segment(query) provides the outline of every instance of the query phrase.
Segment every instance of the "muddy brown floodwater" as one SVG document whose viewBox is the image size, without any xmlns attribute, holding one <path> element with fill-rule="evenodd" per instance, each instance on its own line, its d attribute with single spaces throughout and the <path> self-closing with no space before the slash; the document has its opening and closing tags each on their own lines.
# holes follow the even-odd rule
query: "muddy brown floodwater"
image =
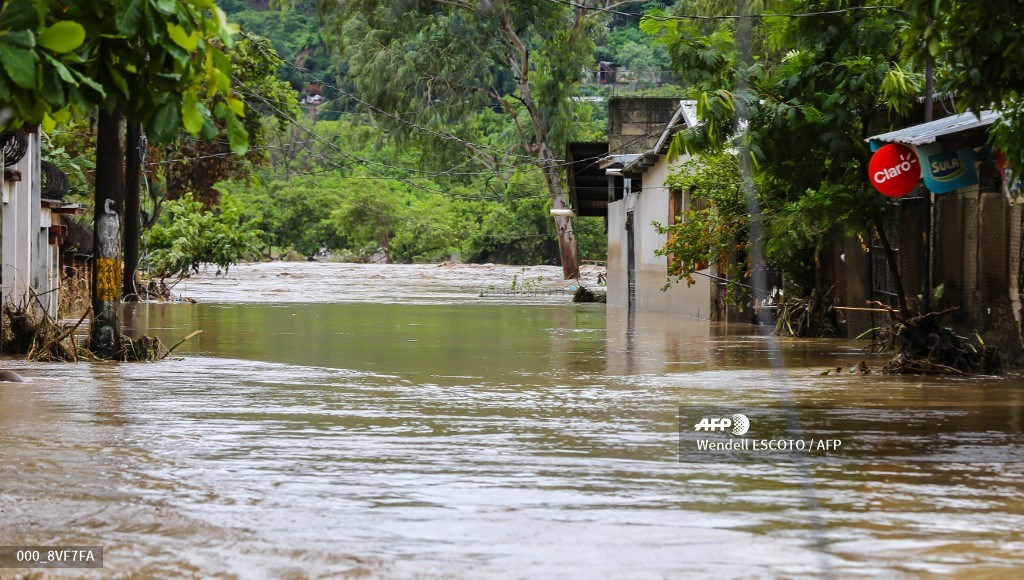
<svg viewBox="0 0 1024 580">
<path fill-rule="evenodd" d="M 853 341 L 777 340 L 744 325 L 725 325 L 569 303 L 565 295 L 479 297 L 481 288 L 506 286 L 525 272 L 513 267 L 364 266 L 302 263 L 241 266 L 222 279 L 201 275 L 178 288 L 200 304 L 137 305 L 125 314 L 133 328 L 172 341 L 197 328 L 205 331 L 181 349 L 182 359 L 150 364 L 33 364 L 7 359 L 2 364 L 31 378 L 29 384 L 0 383 L 0 545 L 103 545 L 104 570 L 38 571 L 52 576 L 139 577 L 218 576 L 293 578 L 332 576 L 475 578 L 595 578 L 956 575 L 1019 578 L 1024 571 L 1024 477 L 1019 428 L 1024 382 L 1021 378 L 925 379 L 821 372 L 867 360 Z M 857 453 L 840 462 L 679 461 L 679 408 L 710 407 L 747 412 L 756 433 L 759 408 L 834 409 L 832 426 Z M 524 273 L 544 288 L 564 287 L 555 268 L 531 268 Z M 994 424 L 971 419 L 972 404 L 1006 410 Z M 968 416 L 960 432 L 936 430 L 946 418 Z M 938 443 L 946 450 L 939 460 L 916 460 Z M 0 578 L 29 572 L 7 569 Z"/>
</svg>

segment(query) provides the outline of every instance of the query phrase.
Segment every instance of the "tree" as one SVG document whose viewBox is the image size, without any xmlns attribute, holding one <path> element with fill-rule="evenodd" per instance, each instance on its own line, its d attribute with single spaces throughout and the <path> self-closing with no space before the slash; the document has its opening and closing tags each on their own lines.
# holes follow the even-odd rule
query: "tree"
<svg viewBox="0 0 1024 580">
<path fill-rule="evenodd" d="M 667 41 L 676 68 L 691 85 L 702 125 L 676 135 L 670 152 L 715 152 L 735 148 L 750 218 L 751 251 L 755 263 L 762 260 L 782 270 L 796 291 L 810 294 L 821 313 L 829 283 L 824 262 L 833 244 L 850 235 L 880 224 L 885 206 L 863 178 L 870 155 L 865 138 L 890 124 L 889 112 L 906 113 L 918 93 L 921 76 L 914 73 L 903 51 L 900 33 L 905 24 L 897 14 L 882 10 L 845 10 L 862 4 L 833 0 L 809 2 L 788 1 L 773 6 L 774 13 L 827 12 L 803 18 L 773 17 L 691 21 L 651 16 L 643 27 Z M 704 15 L 735 14 L 736 6 L 732 1 L 681 5 L 689 12 L 705 8 Z M 741 13 L 757 15 L 758 2 L 743 2 Z"/>
<path fill-rule="evenodd" d="M 1024 19 L 1024 4 L 1015 0 L 905 0 L 909 23 L 906 35 L 909 47 L 915 47 L 909 54 L 919 62 L 931 57 L 936 63 L 938 90 L 956 94 L 959 108 L 977 112 L 994 107 L 1003 113 L 990 134 L 993 142 L 1018 169 L 1024 167 L 1024 41 L 1020 24 Z"/>
<path fill-rule="evenodd" d="M 0 8 L 0 47 L 4 72 L 0 77 L 0 99 L 9 115 L 0 121 L 9 128 L 24 123 L 41 123 L 45 128 L 98 108 L 95 219 L 96 242 L 93 275 L 93 319 L 90 332 L 91 347 L 97 354 L 114 357 L 120 352 L 119 314 L 122 288 L 120 228 L 123 216 L 124 118 L 133 125 L 141 124 L 152 143 L 167 143 L 175 138 L 180 127 L 195 135 L 215 133 L 214 120 L 224 122 L 233 152 L 243 153 L 249 141 L 241 119 L 245 104 L 231 93 L 231 64 L 223 49 L 232 45 L 235 29 L 227 23 L 224 13 L 210 0 L 84 0 L 68 3 L 51 0 L 12 0 Z M 213 108 L 200 104 L 200 96 L 217 97 Z"/>
<path fill-rule="evenodd" d="M 319 1 L 322 18 L 331 25 L 346 56 L 359 93 L 383 124 L 410 139 L 434 141 L 433 149 L 442 153 L 453 148 L 467 148 L 475 161 L 492 170 L 527 155 L 541 172 L 554 208 L 567 208 L 561 168 L 556 151 L 562 151 L 574 128 L 570 97 L 593 55 L 593 37 L 599 3 L 593 0 L 565 3 L 542 0 L 498 0 L 481 3 L 466 0 L 383 3 L 367 0 Z M 503 153 L 451 133 L 470 112 L 488 105 L 506 112 L 518 127 L 517 144 Z M 569 217 L 555 217 L 564 277 L 578 277 L 576 241 Z"/>
<path fill-rule="evenodd" d="M 242 153 L 248 148 L 248 137 L 240 118 L 244 113 L 244 103 L 231 93 L 231 64 L 222 47 L 231 46 L 234 29 L 227 23 L 224 13 L 209 0 L 125 0 L 117 4 L 108 0 L 91 0 L 70 5 L 66 14 L 85 27 L 89 57 L 83 65 L 89 77 L 95 79 L 103 89 L 94 103 L 99 106 L 95 211 L 95 248 L 93 278 L 93 300 L 94 318 L 90 333 L 91 348 L 101 355 L 116 356 L 120 350 L 119 314 L 122 290 L 121 229 L 124 200 L 122 173 L 125 148 L 122 118 L 132 125 L 143 124 L 149 141 L 159 144 L 174 140 L 180 127 L 195 135 L 216 136 L 215 119 L 224 122 L 233 152 Z M 212 109 L 199 102 L 202 94 L 218 98 Z"/>
<path fill-rule="evenodd" d="M 259 249 L 262 233 L 250 223 L 244 223 L 241 208 L 236 200 L 228 199 L 216 210 L 205 209 L 202 203 L 193 200 L 190 194 L 180 199 L 167 202 L 167 217 L 146 233 L 146 241 L 150 251 L 150 262 L 155 273 L 161 280 L 171 277 L 183 278 L 197 272 L 202 264 L 213 264 L 219 272 L 226 271 L 233 264 L 259 255 Z"/>
</svg>

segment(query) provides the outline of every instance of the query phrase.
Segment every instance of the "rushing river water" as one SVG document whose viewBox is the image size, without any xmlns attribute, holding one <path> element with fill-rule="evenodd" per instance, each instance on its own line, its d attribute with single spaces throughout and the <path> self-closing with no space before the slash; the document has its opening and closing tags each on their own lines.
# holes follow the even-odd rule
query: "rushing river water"
<svg viewBox="0 0 1024 580">
<path fill-rule="evenodd" d="M 103 571 L 64 571 L 66 575 L 303 577 L 734 577 L 958 574 L 981 577 L 1014 577 L 1024 573 L 1024 472 L 1016 414 L 1024 401 L 1024 380 L 1016 376 L 962 380 L 865 376 L 845 371 L 862 360 L 864 343 L 772 339 L 745 325 L 725 325 L 569 303 L 564 296 L 480 298 L 478 289 L 547 275 L 539 286 L 556 288 L 551 269 L 398 267 L 321 264 L 243 266 L 225 280 L 202 276 L 185 287 L 201 304 L 135 305 L 125 315 L 133 329 L 174 341 L 197 328 L 205 331 L 175 352 L 183 358 L 152 364 L 31 364 L 7 359 L 4 364 L 32 378 L 28 384 L 0 383 L 0 545 L 103 545 Z M 679 461 L 679 407 L 750 410 L 786 407 L 883 410 L 900 453 L 922 454 L 940 435 L 959 453 L 941 461 L 903 460 L 871 452 L 834 462 Z M 1002 410 L 996 426 L 968 419 L 964 432 L 938 433 L 930 427 L 974 404 Z M 858 433 L 840 419 L 845 444 L 856 447 Z M 0 569 L 0 578 L 27 572 Z"/>
</svg>

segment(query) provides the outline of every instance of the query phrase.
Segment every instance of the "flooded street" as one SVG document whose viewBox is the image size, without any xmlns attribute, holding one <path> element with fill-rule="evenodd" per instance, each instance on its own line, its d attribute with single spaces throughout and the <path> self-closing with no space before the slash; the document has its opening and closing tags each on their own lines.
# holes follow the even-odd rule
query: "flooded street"
<svg viewBox="0 0 1024 580">
<path fill-rule="evenodd" d="M 865 451 L 852 460 L 806 464 L 757 462 L 680 462 L 679 407 L 712 406 L 740 411 L 783 404 L 841 409 L 884 408 L 904 453 L 927 453 L 933 431 L 916 410 L 930 406 L 940 419 L 972 404 L 1007 410 L 1011 424 L 1024 402 L 1024 378 L 907 378 L 822 371 L 869 361 L 862 342 L 777 339 L 758 335 L 752 326 L 715 324 L 665 315 L 635 315 L 596 304 L 573 305 L 565 293 L 497 296 L 487 292 L 541 277 L 532 291 L 566 288 L 556 268 L 400 266 L 272 263 L 237 267 L 224 279 L 201 275 L 176 289 L 200 304 L 135 305 L 126 316 L 134 331 L 158 335 L 169 345 L 195 329 L 205 331 L 175 352 L 183 358 L 150 364 L 49 364 L 4 360 L 4 366 L 32 378 L 28 384 L 0 383 L 0 545 L 103 545 L 105 569 L 62 571 L 67 577 L 225 576 L 291 578 L 337 576 L 442 578 L 883 576 L 953 574 L 971 577 L 1014 577 L 1024 573 L 1024 467 L 1020 431 L 969 421 L 970 433 L 941 436 L 977 451 L 938 461 L 899 460 Z M 838 422 L 847 445 L 857 445 L 856 412 Z M 0 578 L 27 572 L 0 569 Z"/>
</svg>

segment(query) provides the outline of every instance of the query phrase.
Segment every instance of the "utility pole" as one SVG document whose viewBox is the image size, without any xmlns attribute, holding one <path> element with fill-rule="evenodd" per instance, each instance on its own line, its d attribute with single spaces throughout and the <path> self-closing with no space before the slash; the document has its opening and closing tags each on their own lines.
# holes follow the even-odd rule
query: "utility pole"
<svg viewBox="0 0 1024 580">
<path fill-rule="evenodd" d="M 93 317 L 90 329 L 90 350 L 101 357 L 114 358 L 121 351 L 120 318 L 122 280 L 120 211 L 123 202 L 124 154 L 124 125 L 122 112 L 116 108 L 110 113 L 101 109 L 98 116 L 96 149 L 97 153 L 94 217 L 94 254 L 92 278 L 92 295 Z"/>
<path fill-rule="evenodd" d="M 140 299 L 136 285 L 136 273 L 138 269 L 140 254 L 141 222 L 141 211 L 140 184 L 143 170 L 142 163 L 144 149 L 146 145 L 140 124 L 130 122 L 126 132 L 125 155 L 124 228 L 124 275 L 122 292 L 125 299 L 135 302 Z"/>
<path fill-rule="evenodd" d="M 922 274 L 922 294 L 921 306 L 922 314 L 928 313 L 931 309 L 932 275 L 933 233 L 934 211 L 934 193 L 928 191 L 926 197 L 926 215 L 924 237 L 924 266 Z M 927 52 L 925 76 L 925 83 L 924 122 L 927 123 L 933 120 L 934 71 L 934 58 Z M 933 20 L 928 20 L 930 25 Z"/>
</svg>

